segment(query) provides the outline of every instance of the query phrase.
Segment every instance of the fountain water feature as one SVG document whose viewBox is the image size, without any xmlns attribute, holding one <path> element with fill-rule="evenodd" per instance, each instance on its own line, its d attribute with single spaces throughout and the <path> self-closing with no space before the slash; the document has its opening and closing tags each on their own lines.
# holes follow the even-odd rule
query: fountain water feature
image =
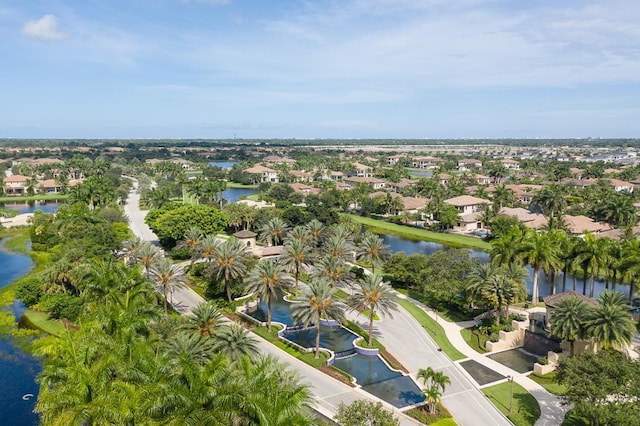
<svg viewBox="0 0 640 426">
<path fill-rule="evenodd" d="M 382 399 L 398 408 L 403 408 L 425 402 L 420 389 L 411 378 L 398 371 L 391 369 L 380 357 L 377 353 L 370 355 L 358 352 L 354 345 L 354 341 L 359 337 L 344 327 L 337 325 L 321 323 L 320 347 L 331 350 L 335 355 L 332 365 L 349 374 L 355 378 L 358 385 L 368 392 Z M 316 328 L 296 326 L 292 317 L 290 304 L 279 295 L 276 299 L 271 301 L 272 321 L 281 323 L 289 327 L 280 333 L 282 337 L 304 348 L 315 348 Z M 266 303 L 260 302 L 257 306 L 247 309 L 246 314 L 263 323 L 266 319 Z"/>
</svg>

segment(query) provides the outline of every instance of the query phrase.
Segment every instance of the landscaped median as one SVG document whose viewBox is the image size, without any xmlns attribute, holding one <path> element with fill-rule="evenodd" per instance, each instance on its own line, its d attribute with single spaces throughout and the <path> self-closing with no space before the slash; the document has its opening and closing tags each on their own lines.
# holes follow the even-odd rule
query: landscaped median
<svg viewBox="0 0 640 426">
<path fill-rule="evenodd" d="M 489 250 L 491 246 L 490 243 L 477 238 L 461 235 L 457 235 L 435 232 L 427 230 L 388 222 L 371 218 L 348 214 L 342 214 L 347 217 L 365 226 L 370 230 L 378 233 L 389 234 L 416 240 L 431 241 L 441 243 L 448 246 L 466 248 L 471 248 L 483 250 Z"/>
<path fill-rule="evenodd" d="M 398 304 L 401 306 L 419 322 L 443 352 L 448 355 L 450 359 L 454 361 L 466 358 L 466 356 L 456 349 L 451 343 L 447 337 L 443 328 L 423 310 L 411 302 L 402 298 L 398 298 Z"/>
</svg>

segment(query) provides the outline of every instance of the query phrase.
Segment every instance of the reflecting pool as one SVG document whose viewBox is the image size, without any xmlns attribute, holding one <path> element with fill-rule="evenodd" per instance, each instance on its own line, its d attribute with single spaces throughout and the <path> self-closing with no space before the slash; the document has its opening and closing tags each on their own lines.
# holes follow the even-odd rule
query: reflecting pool
<svg viewBox="0 0 640 426">
<path fill-rule="evenodd" d="M 511 349 L 509 350 L 493 354 L 487 356 L 492 359 L 520 373 L 525 373 L 533 370 L 534 363 L 538 360 L 537 356 L 530 354 L 520 349 Z"/>
</svg>

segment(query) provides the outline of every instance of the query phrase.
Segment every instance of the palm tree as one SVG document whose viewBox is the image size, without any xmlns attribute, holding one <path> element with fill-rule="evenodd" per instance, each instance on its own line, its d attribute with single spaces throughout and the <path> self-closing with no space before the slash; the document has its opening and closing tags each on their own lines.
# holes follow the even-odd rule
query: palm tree
<svg viewBox="0 0 640 426">
<path fill-rule="evenodd" d="M 518 252 L 524 241 L 525 236 L 520 227 L 514 226 L 504 235 L 496 239 L 491 242 L 491 249 L 490 251 L 492 262 L 500 265 L 504 265 L 518 261 Z"/>
<path fill-rule="evenodd" d="M 149 277 L 151 270 L 152 265 L 159 259 L 161 255 L 159 249 L 151 244 L 145 241 L 142 246 L 137 253 L 137 260 L 144 268 L 146 277 Z"/>
<path fill-rule="evenodd" d="M 239 278 L 246 272 L 249 259 L 251 255 L 247 251 L 245 245 L 235 237 L 232 237 L 219 246 L 216 256 L 210 264 L 208 271 L 210 276 L 214 276 L 218 279 L 223 279 L 228 300 L 232 302 L 231 287 L 231 282 Z"/>
<path fill-rule="evenodd" d="M 241 380 L 237 394 L 238 400 L 230 401 L 234 407 L 243 407 L 242 412 L 231 422 L 226 424 L 246 424 L 282 426 L 296 425 L 303 426 L 310 426 L 318 422 L 310 417 L 307 413 L 311 412 L 312 397 L 309 386 L 303 383 L 296 372 L 287 369 L 274 358 L 270 356 L 264 356 L 255 361 L 245 358 L 240 362 L 241 374 Z M 258 388 L 262 392 L 255 392 Z"/>
<path fill-rule="evenodd" d="M 630 343 L 635 331 L 635 326 L 625 300 L 614 291 L 609 290 L 600 295 L 600 304 L 596 308 L 589 311 L 586 318 L 585 325 L 586 335 L 592 338 L 599 345 L 604 349 L 617 348 L 622 348 Z"/>
<path fill-rule="evenodd" d="M 376 262 L 383 261 L 389 257 L 390 253 L 389 246 L 384 245 L 381 237 L 371 233 L 366 233 L 361 240 L 359 244 L 357 244 L 356 251 L 356 257 L 359 259 L 364 259 L 371 264 L 372 273 L 375 273 L 375 266 Z"/>
<path fill-rule="evenodd" d="M 221 242 L 213 235 L 206 235 L 201 239 L 197 248 L 199 252 L 199 256 L 207 260 L 208 264 L 211 264 L 212 261 L 217 255 L 221 245 Z"/>
<path fill-rule="evenodd" d="M 634 238 L 634 239 L 624 242 L 622 250 L 622 258 L 620 266 L 622 277 L 628 279 L 630 285 L 629 292 L 629 300 L 632 300 L 635 294 L 635 287 L 636 281 L 640 275 L 640 240 Z"/>
<path fill-rule="evenodd" d="M 308 230 L 311 237 L 311 243 L 315 248 L 319 245 L 325 232 L 325 228 L 324 224 L 316 219 L 314 219 L 306 224 L 307 231 Z"/>
<path fill-rule="evenodd" d="M 310 324 L 314 324 L 316 328 L 316 335 L 315 358 L 319 358 L 320 338 L 320 319 L 329 319 L 340 320 L 344 315 L 345 305 L 336 298 L 334 294 L 336 289 L 323 280 L 312 280 L 302 293 L 294 298 L 292 305 L 292 315 L 297 323 L 302 323 L 305 327 Z"/>
<path fill-rule="evenodd" d="M 500 209 L 506 206 L 512 206 L 515 201 L 514 191 L 507 187 L 503 184 L 496 186 L 492 198 L 493 202 L 498 204 Z"/>
<path fill-rule="evenodd" d="M 570 296 L 561 300 L 553 311 L 550 320 L 552 334 L 564 340 L 570 341 L 570 356 L 574 357 L 574 346 L 575 340 L 582 338 L 584 335 L 584 328 L 586 316 L 588 309 L 586 304 L 581 300 L 574 296 Z"/>
<path fill-rule="evenodd" d="M 138 261 L 139 257 L 139 253 L 145 243 L 146 242 L 137 236 L 133 236 L 123 242 L 124 262 L 129 266 L 133 265 Z"/>
<path fill-rule="evenodd" d="M 559 186 L 554 184 L 543 187 L 532 199 L 532 204 L 537 205 L 541 208 L 544 214 L 549 217 L 557 217 L 562 216 L 563 212 L 567 205 L 567 202 L 564 196 L 564 190 Z"/>
<path fill-rule="evenodd" d="M 184 270 L 178 265 L 173 264 L 169 258 L 162 258 L 153 263 L 152 270 L 152 274 L 157 284 L 162 287 L 164 298 L 164 306 L 165 316 L 168 316 L 168 291 L 172 292 L 176 289 L 186 286 Z"/>
<path fill-rule="evenodd" d="M 343 259 L 335 256 L 327 255 L 320 260 L 319 265 L 316 266 L 313 271 L 313 275 L 318 278 L 327 280 L 331 283 L 332 287 L 336 287 L 339 283 L 344 282 L 347 278 L 349 273 L 348 268 Z"/>
<path fill-rule="evenodd" d="M 605 266 L 608 261 L 609 256 L 606 247 L 607 241 L 604 239 L 597 239 L 592 233 L 586 232 L 583 243 L 579 246 L 576 261 L 582 264 L 586 271 L 587 267 L 591 272 L 591 276 L 589 297 L 593 297 L 595 286 L 595 278 L 601 267 Z"/>
<path fill-rule="evenodd" d="M 531 265 L 534 271 L 533 280 L 532 299 L 532 303 L 538 303 L 539 297 L 539 289 L 538 285 L 540 269 L 548 271 L 552 268 L 558 269 L 560 263 L 557 252 L 557 247 L 553 245 L 552 241 L 547 234 L 541 234 L 535 231 L 528 231 L 525 235 L 525 240 L 519 251 L 519 256 L 527 263 Z"/>
<path fill-rule="evenodd" d="M 190 228 L 189 228 L 183 238 L 179 240 L 177 246 L 181 248 L 185 248 L 188 249 L 191 257 L 190 263 L 190 267 L 192 267 L 197 255 L 198 248 L 203 238 L 202 232 L 199 227 L 195 226 Z"/>
<path fill-rule="evenodd" d="M 267 307 L 267 326 L 269 333 L 271 330 L 271 302 L 273 297 L 277 297 L 278 293 L 283 291 L 291 286 L 291 277 L 286 274 L 283 267 L 278 263 L 269 260 L 265 260 L 258 263 L 251 272 L 245 279 L 247 293 L 252 293 L 266 303 Z"/>
<path fill-rule="evenodd" d="M 285 244 L 293 240 L 298 240 L 308 245 L 311 239 L 311 235 L 308 229 L 304 226 L 298 225 L 291 229 L 287 236 L 285 240 Z"/>
<path fill-rule="evenodd" d="M 303 241 L 299 239 L 291 239 L 285 243 L 284 248 L 279 260 L 283 263 L 283 265 L 289 269 L 289 271 L 294 273 L 296 290 L 298 288 L 301 266 L 308 262 L 310 257 L 310 250 L 308 245 Z"/>
<path fill-rule="evenodd" d="M 358 282 L 358 285 L 353 293 L 347 300 L 347 304 L 351 309 L 358 310 L 368 310 L 369 314 L 368 344 L 371 348 L 372 343 L 373 327 L 374 317 L 377 311 L 392 318 L 391 310 L 396 310 L 397 306 L 395 294 L 390 286 L 384 282 L 382 276 L 376 274 L 364 275 L 362 280 Z"/>
<path fill-rule="evenodd" d="M 214 351 L 225 354 L 232 363 L 238 363 L 242 358 L 247 357 L 253 360 L 259 352 L 257 342 L 244 327 L 236 323 L 230 323 L 229 325 L 220 328 L 218 332 L 214 335 L 213 344 Z"/>
<path fill-rule="evenodd" d="M 227 323 L 225 318 L 215 305 L 210 302 L 206 301 L 197 305 L 192 311 L 192 315 L 188 317 L 189 322 L 201 336 L 213 336 L 218 328 L 222 325 Z"/>
<path fill-rule="evenodd" d="M 288 228 L 287 224 L 283 220 L 278 217 L 274 217 L 261 228 L 259 235 L 260 240 L 266 242 L 270 245 L 279 245 L 283 240 L 287 232 Z"/>
<path fill-rule="evenodd" d="M 435 413 L 435 408 L 442 394 L 445 390 L 447 384 L 451 384 L 450 378 L 440 371 L 436 372 L 432 367 L 428 367 L 425 369 L 419 369 L 417 376 L 418 379 L 422 379 L 424 385 L 429 385 L 423 390 L 423 394 L 427 399 L 431 413 Z"/>
</svg>

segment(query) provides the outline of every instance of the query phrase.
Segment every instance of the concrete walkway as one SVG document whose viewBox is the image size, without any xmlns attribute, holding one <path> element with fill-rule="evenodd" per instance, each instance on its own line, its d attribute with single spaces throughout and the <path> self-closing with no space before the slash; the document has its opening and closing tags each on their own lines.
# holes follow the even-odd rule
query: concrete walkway
<svg viewBox="0 0 640 426">
<path fill-rule="evenodd" d="M 553 426 L 561 424 L 565 414 L 569 407 L 561 405 L 559 398 L 545 390 L 542 386 L 532 380 L 525 375 L 509 368 L 502 364 L 476 351 L 467 344 L 460 333 L 461 329 L 470 327 L 476 324 L 475 320 L 457 323 L 446 321 L 438 317 L 438 324 L 442 326 L 449 340 L 455 348 L 471 359 L 489 368 L 506 377 L 509 376 L 513 377 L 515 382 L 519 384 L 535 397 L 540 406 L 541 414 L 535 426 Z M 398 296 L 411 301 L 415 304 L 420 307 L 431 317 L 435 320 L 435 314 L 429 309 L 420 303 L 403 295 Z M 465 375 L 474 383 L 477 388 L 481 388 L 466 372 L 463 368 L 458 365 L 460 372 Z M 501 382 L 495 382 L 486 386 L 490 386 Z M 455 363 L 458 364 L 465 360 L 460 360 Z"/>
</svg>

